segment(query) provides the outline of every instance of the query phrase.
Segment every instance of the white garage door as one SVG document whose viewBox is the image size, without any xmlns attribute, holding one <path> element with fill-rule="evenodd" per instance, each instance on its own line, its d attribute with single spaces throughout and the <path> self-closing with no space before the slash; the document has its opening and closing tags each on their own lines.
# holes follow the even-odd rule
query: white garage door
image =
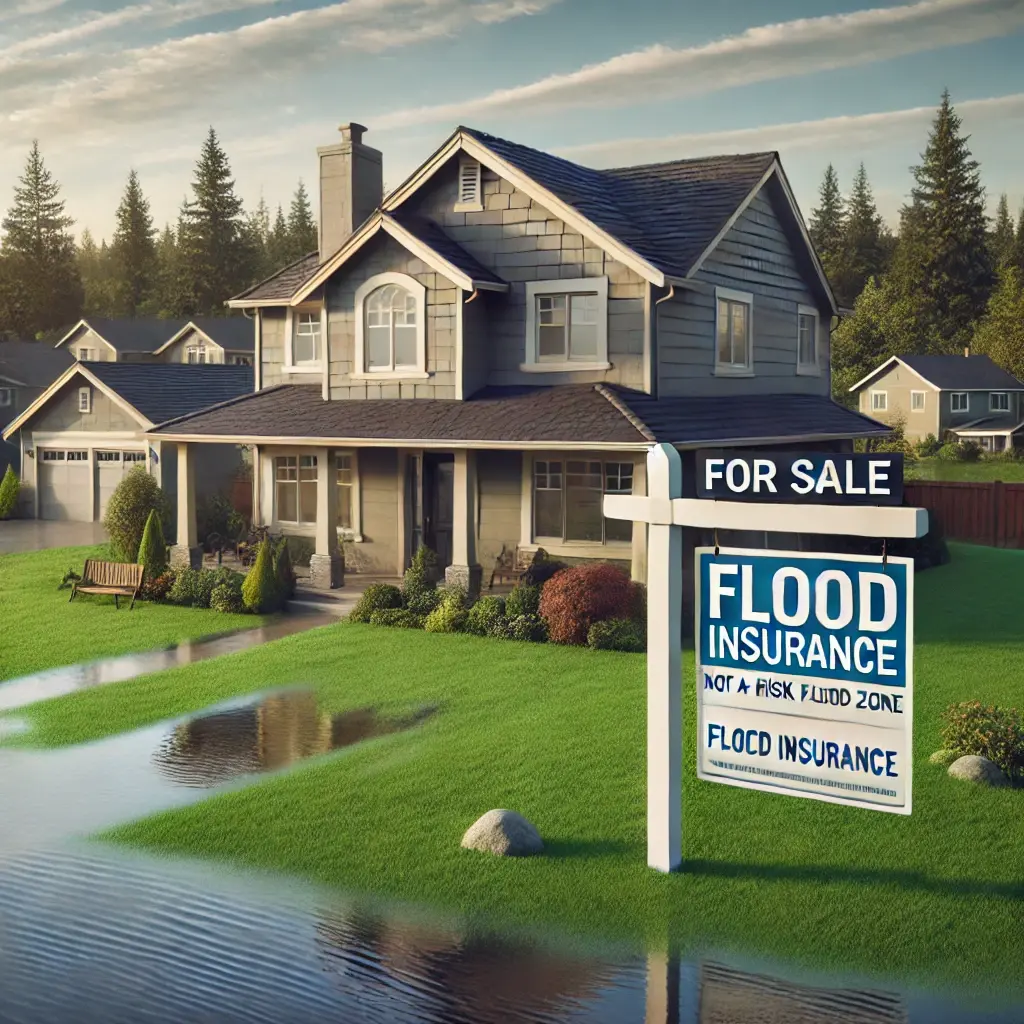
<svg viewBox="0 0 1024 1024">
<path fill-rule="evenodd" d="M 88 452 L 83 450 L 46 449 L 41 451 L 41 457 L 38 464 L 39 482 L 39 515 L 41 519 L 56 520 L 91 521 L 93 517 L 89 471 Z"/>
<path fill-rule="evenodd" d="M 98 451 L 96 453 L 96 471 L 97 519 L 102 520 L 112 493 L 127 472 L 137 464 L 145 465 L 145 453 L 141 451 Z"/>
</svg>

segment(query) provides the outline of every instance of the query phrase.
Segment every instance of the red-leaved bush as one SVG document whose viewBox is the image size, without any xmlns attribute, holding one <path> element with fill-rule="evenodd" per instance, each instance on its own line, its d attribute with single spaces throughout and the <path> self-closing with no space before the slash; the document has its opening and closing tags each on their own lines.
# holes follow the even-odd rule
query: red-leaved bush
<svg viewBox="0 0 1024 1024">
<path fill-rule="evenodd" d="M 543 585 L 538 614 L 548 622 L 550 641 L 561 644 L 586 645 L 591 624 L 610 619 L 634 619 L 642 614 L 644 598 L 642 586 L 632 581 L 625 572 L 608 563 L 588 563 L 561 570 Z"/>
</svg>

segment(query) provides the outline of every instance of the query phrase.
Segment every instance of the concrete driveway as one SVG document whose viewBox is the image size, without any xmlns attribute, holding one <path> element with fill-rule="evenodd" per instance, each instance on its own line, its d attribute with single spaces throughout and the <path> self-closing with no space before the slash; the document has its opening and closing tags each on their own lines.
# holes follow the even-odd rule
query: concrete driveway
<svg viewBox="0 0 1024 1024">
<path fill-rule="evenodd" d="M 0 522 L 0 553 L 22 552 L 42 550 L 53 548 L 98 544 L 106 541 L 107 535 L 101 523 L 45 521 L 37 520 L 12 520 Z"/>
</svg>

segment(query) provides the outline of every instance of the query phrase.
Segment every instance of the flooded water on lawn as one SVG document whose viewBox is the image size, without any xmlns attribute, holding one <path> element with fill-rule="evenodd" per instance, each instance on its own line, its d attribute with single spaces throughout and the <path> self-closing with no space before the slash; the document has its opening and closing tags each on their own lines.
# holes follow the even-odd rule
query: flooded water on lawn
<svg viewBox="0 0 1024 1024">
<path fill-rule="evenodd" d="M 300 632 L 338 622 L 337 617 L 331 615 L 292 613 L 259 628 L 238 631 L 187 641 L 161 649 L 109 658 L 45 671 L 0 683 L 0 713 L 16 709 L 37 701 L 54 698 L 79 690 L 121 681 L 227 654 L 235 653 Z"/>
</svg>

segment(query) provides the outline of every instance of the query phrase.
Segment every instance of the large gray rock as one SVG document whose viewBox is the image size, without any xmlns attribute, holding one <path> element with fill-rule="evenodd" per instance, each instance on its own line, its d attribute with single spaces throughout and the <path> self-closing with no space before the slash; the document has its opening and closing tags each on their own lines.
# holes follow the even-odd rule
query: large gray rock
<svg viewBox="0 0 1024 1024">
<path fill-rule="evenodd" d="M 462 840 L 462 847 L 503 856 L 525 856 L 543 852 L 543 843 L 535 826 L 519 813 L 505 809 L 492 809 L 482 816 L 467 831 Z"/>
<path fill-rule="evenodd" d="M 1005 774 L 992 760 L 976 755 L 966 755 L 953 762 L 948 769 L 948 774 L 953 777 L 988 786 L 1005 786 L 1010 782 Z"/>
</svg>

